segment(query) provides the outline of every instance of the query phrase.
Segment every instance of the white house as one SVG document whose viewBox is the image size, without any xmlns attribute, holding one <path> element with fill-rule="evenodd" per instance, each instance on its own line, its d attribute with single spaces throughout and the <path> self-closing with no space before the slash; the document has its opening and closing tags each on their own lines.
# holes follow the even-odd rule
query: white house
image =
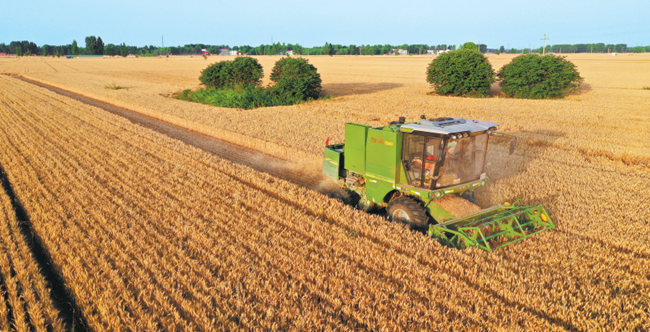
<svg viewBox="0 0 650 332">
<path fill-rule="evenodd" d="M 236 56 L 240 55 L 238 51 L 234 50 L 227 49 L 225 48 L 221 48 L 223 49 L 219 49 L 219 55 L 226 56 Z"/>
</svg>

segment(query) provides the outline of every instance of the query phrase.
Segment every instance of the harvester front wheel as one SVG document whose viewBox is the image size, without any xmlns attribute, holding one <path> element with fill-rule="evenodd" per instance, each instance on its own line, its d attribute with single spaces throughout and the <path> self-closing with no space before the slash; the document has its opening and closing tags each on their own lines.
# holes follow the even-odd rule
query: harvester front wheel
<svg viewBox="0 0 650 332">
<path fill-rule="evenodd" d="M 414 199 L 405 196 L 401 196 L 390 201 L 387 208 L 387 212 L 389 219 L 407 224 L 416 229 L 425 229 L 428 225 L 428 217 L 425 208 L 418 202 Z"/>
</svg>

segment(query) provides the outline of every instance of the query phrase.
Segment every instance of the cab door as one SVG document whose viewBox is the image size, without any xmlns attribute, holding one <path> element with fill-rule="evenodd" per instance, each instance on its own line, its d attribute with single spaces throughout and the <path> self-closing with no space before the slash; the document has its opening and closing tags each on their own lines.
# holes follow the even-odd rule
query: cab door
<svg viewBox="0 0 650 332">
<path fill-rule="evenodd" d="M 433 137 L 414 134 L 404 134 L 402 156 L 402 162 L 407 180 L 409 185 L 429 189 L 436 178 L 436 170 L 441 157 L 442 145 L 442 139 L 438 137 Z"/>
</svg>

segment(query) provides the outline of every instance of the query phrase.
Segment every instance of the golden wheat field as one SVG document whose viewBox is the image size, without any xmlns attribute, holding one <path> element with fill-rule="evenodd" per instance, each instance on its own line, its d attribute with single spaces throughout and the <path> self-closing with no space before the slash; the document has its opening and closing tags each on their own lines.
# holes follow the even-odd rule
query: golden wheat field
<svg viewBox="0 0 650 332">
<path fill-rule="evenodd" d="M 496 86 L 490 99 L 432 96 L 423 76 L 431 57 L 316 56 L 308 58 L 320 71 L 325 92 L 333 98 L 297 105 L 251 110 L 227 109 L 170 99 L 179 90 L 197 87 L 200 70 L 221 57 L 63 59 L 38 57 L 0 58 L 0 73 L 16 74 L 123 107 L 212 136 L 306 165 L 310 173 L 318 173 L 325 138 L 342 142 L 344 122 L 382 125 L 403 115 L 411 122 L 420 116 L 456 116 L 500 123 L 500 131 L 518 138 L 514 154 L 510 155 L 508 141 L 494 139 L 489 148 L 487 172 L 492 182 L 476 194 L 481 207 L 522 198 L 525 204 L 544 203 L 558 228 L 489 254 L 473 248 L 461 251 L 444 246 L 383 217 L 360 212 L 318 192 L 224 160 L 112 114 L 6 75 L 0 75 L 0 163 L 15 192 L 91 330 L 305 329 L 438 330 L 649 330 L 650 324 L 650 89 L 650 54 L 590 55 L 569 55 L 586 81 L 580 91 L 561 100 L 519 100 L 500 97 Z M 0 261 L 0 329 L 63 329 L 63 325 L 21 234 L 9 197 L 0 195 Z M 267 78 L 277 57 L 259 57 Z M 513 57 L 490 55 L 489 59 L 497 70 Z"/>
<path fill-rule="evenodd" d="M 21 331 L 26 331 L 32 329 L 36 331 L 44 331 L 48 330 L 63 331 L 64 327 L 59 317 L 59 313 L 53 304 L 45 281 L 39 270 L 34 258 L 22 234 L 9 197 L 3 192 L 0 196 L 0 235 L 0 280 L 2 287 L 0 300 L 0 330 L 6 331 L 12 328 Z"/>
</svg>

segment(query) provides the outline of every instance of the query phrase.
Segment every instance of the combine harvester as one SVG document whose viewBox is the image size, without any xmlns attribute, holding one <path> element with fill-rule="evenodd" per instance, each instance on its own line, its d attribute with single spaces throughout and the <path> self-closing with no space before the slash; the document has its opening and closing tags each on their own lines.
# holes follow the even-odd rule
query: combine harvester
<svg viewBox="0 0 650 332">
<path fill-rule="evenodd" d="M 387 126 L 374 128 L 365 125 L 350 123 L 345 124 L 345 144 L 325 144 L 323 173 L 341 183 L 348 193 L 358 197 L 357 205 L 366 211 L 376 207 L 385 208 L 390 219 L 408 224 L 413 228 L 426 231 L 428 235 L 447 245 L 458 248 L 475 247 L 490 251 L 506 246 L 545 230 L 556 228 L 543 206 L 518 206 L 506 203 L 481 210 L 466 200 L 473 201 L 474 190 L 485 185 L 488 180 L 485 171 L 486 156 L 489 136 L 494 133 L 498 125 L 494 123 L 456 118 L 445 118 L 427 119 L 422 115 L 422 121 L 406 124 L 404 116 Z M 450 208 L 450 201 L 459 208 Z"/>
</svg>

